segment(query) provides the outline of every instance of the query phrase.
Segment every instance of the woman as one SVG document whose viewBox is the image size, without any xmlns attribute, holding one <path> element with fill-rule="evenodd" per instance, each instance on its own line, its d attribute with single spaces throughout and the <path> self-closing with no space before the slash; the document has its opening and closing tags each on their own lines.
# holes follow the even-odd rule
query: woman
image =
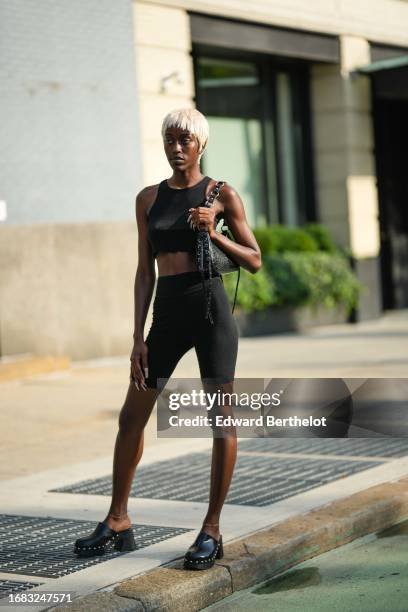
<svg viewBox="0 0 408 612">
<path fill-rule="evenodd" d="M 114 455 L 112 500 L 108 514 L 89 537 L 76 540 L 75 551 L 81 555 L 103 554 L 107 543 L 112 540 L 117 550 L 133 550 L 135 546 L 127 505 L 135 469 L 142 455 L 144 429 L 161 389 L 158 378 L 168 380 L 181 357 L 194 346 L 197 356 L 204 390 L 215 388 L 228 393 L 232 393 L 238 345 L 238 332 L 220 275 L 201 277 L 197 267 L 195 251 L 197 229 L 208 231 L 211 239 L 242 267 L 255 274 L 261 266 L 260 249 L 248 224 L 241 199 L 231 186 L 225 183 L 212 207 L 201 206 L 216 184 L 216 180 L 201 174 L 199 163 L 208 141 L 208 121 L 197 109 L 183 109 L 170 112 L 161 124 L 164 150 L 173 172 L 171 178 L 143 189 L 136 197 L 136 217 L 138 229 L 138 264 L 135 281 L 135 316 L 129 389 L 119 417 L 119 426 Z M 221 437 L 213 435 L 213 445 L 209 507 L 198 536 L 185 555 L 185 568 L 190 569 L 205 569 L 214 565 L 214 558 L 222 558 L 222 539 L 219 529 L 219 517 L 232 478 L 237 446 L 235 428 L 223 428 Z M 153 323 L 145 340 L 144 326 L 155 283 L 155 257 L 159 274 L 153 309 Z M 214 231 L 218 215 L 224 218 L 236 241 Z M 202 283 L 211 285 L 211 317 L 205 317 L 206 306 L 202 291 Z M 231 406 L 220 406 L 220 414 L 231 414 Z"/>
</svg>

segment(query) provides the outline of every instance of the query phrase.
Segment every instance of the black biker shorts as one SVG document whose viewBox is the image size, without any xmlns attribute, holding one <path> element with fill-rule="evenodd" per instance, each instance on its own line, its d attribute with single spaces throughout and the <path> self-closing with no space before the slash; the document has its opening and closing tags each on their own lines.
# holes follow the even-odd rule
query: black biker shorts
<svg viewBox="0 0 408 612">
<path fill-rule="evenodd" d="M 211 383 L 226 383 L 234 380 L 238 348 L 238 329 L 220 274 L 210 279 L 206 278 L 205 283 L 212 283 L 211 309 L 213 318 L 213 325 L 205 315 L 205 302 L 200 272 L 190 271 L 173 275 L 158 276 L 156 293 L 153 305 L 152 324 L 145 341 L 148 348 L 148 376 L 145 380 L 146 386 L 150 388 L 162 389 L 174 370 L 181 357 L 194 346 L 198 361 L 201 381 Z M 157 382 L 158 378 L 167 380 Z"/>
</svg>

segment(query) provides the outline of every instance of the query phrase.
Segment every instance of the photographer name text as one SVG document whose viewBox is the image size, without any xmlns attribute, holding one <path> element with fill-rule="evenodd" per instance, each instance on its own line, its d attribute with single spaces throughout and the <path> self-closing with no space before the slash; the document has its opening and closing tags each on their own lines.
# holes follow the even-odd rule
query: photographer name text
<svg viewBox="0 0 408 612">
<path fill-rule="evenodd" d="M 284 418 L 277 418 L 272 415 L 260 415 L 256 417 L 236 417 L 217 415 L 214 418 L 206 416 L 196 416 L 191 418 L 181 417 L 177 415 L 173 415 L 169 417 L 169 424 L 173 427 L 201 427 L 214 425 L 218 427 L 229 427 L 233 426 L 242 427 L 266 427 L 298 427 L 327 426 L 326 417 L 299 417 L 295 415 Z"/>
</svg>

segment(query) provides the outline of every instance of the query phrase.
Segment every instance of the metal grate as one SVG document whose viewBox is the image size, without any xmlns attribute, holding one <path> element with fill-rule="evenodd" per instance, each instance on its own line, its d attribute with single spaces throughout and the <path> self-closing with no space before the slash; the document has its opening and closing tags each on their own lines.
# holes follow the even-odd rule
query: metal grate
<svg viewBox="0 0 408 612">
<path fill-rule="evenodd" d="M 400 457 L 408 455 L 408 438 L 379 439 L 371 438 L 312 438 L 302 439 L 255 438 L 247 441 L 239 443 L 239 449 L 244 451 L 297 453 L 308 454 L 322 454 L 376 457 Z"/>
<path fill-rule="evenodd" d="M 321 485 L 379 465 L 381 461 L 370 460 L 365 461 L 322 459 L 313 458 L 300 460 L 295 457 L 275 457 L 268 455 L 241 455 L 239 453 L 232 481 L 226 502 L 232 504 L 256 506 L 265 506 Z M 137 477 L 132 485 L 131 496 L 144 498 L 185 501 L 208 502 L 211 454 L 206 451 L 191 454 L 167 461 L 161 461 L 138 469 Z M 111 495 L 111 476 L 97 478 L 52 490 L 58 492 L 100 495 Z"/>
<path fill-rule="evenodd" d="M 73 551 L 73 544 L 76 539 L 93 531 L 96 526 L 96 522 L 77 520 L 72 520 L 48 517 L 40 517 L 0 514 L 0 572 L 57 578 L 128 553 L 110 550 L 102 556 L 86 558 L 78 558 Z M 183 528 L 172 528 L 139 524 L 133 527 L 137 549 L 144 548 L 191 530 Z"/>
<path fill-rule="evenodd" d="M 24 581 L 17 581 L 0 579 L 0 599 L 8 596 L 8 594 L 21 592 L 41 585 L 43 583 L 35 583 Z"/>
</svg>

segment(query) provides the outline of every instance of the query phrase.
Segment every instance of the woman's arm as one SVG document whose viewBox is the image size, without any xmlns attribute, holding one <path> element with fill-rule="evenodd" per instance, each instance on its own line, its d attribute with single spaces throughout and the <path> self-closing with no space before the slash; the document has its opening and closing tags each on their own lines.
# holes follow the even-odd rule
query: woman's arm
<svg viewBox="0 0 408 612">
<path fill-rule="evenodd" d="M 224 211 L 223 215 L 226 224 L 229 228 L 236 242 L 221 234 L 216 232 L 214 222 L 209 224 L 209 232 L 211 240 L 242 267 L 252 273 L 256 273 L 261 268 L 262 264 L 261 251 L 253 233 L 247 222 L 244 207 L 241 199 L 237 192 L 229 185 L 226 183 L 221 190 L 218 198 L 224 207 Z M 207 210 L 211 211 L 211 207 Z"/>
<path fill-rule="evenodd" d="M 156 275 L 150 243 L 148 239 L 146 210 L 154 199 L 154 193 L 158 186 L 153 186 L 144 188 L 136 197 L 135 209 L 138 232 L 138 263 L 135 277 L 134 288 L 134 331 L 133 336 L 134 340 L 143 340 L 144 336 L 144 327 L 154 288 Z"/>
<path fill-rule="evenodd" d="M 133 335 L 134 343 L 130 359 L 131 363 L 130 374 L 130 380 L 133 381 L 138 390 L 146 390 L 145 378 L 148 377 L 148 363 L 147 346 L 144 340 L 144 327 L 155 283 L 155 269 L 147 229 L 147 218 L 146 211 L 155 196 L 155 186 L 145 188 L 137 195 L 135 204 L 138 233 L 138 263 L 134 286 L 134 331 Z"/>
</svg>

